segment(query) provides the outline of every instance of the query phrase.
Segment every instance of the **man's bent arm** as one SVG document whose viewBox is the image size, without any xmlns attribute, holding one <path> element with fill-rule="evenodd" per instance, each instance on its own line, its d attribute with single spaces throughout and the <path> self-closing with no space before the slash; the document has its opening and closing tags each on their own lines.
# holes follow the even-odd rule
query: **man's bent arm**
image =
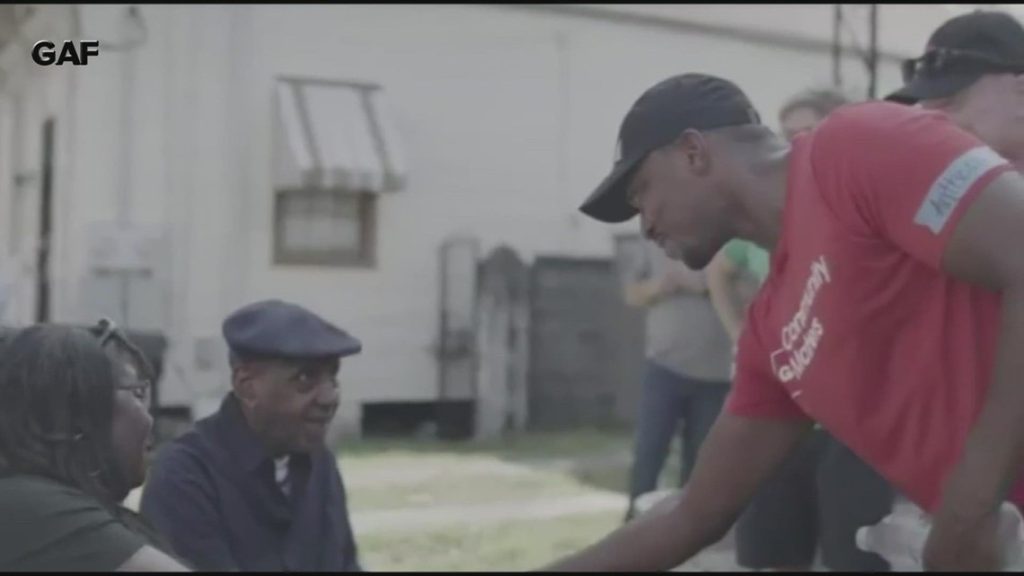
<svg viewBox="0 0 1024 576">
<path fill-rule="evenodd" d="M 996 511 L 1024 467 L 1024 261 L 1017 250 L 1024 245 L 1024 179 L 1017 172 L 1007 172 L 992 181 L 967 209 L 950 239 L 943 260 L 944 269 L 952 276 L 1002 292 L 1001 323 L 990 385 L 980 413 L 968 437 L 962 457 L 947 480 L 935 527 L 942 530 L 944 543 L 964 539 L 953 536 L 953 532 L 970 531 L 986 516 Z M 952 550 L 942 550 L 943 556 L 957 553 Z"/>
<path fill-rule="evenodd" d="M 666 290 L 669 294 L 677 292 L 684 292 L 692 294 L 701 295 L 706 294 L 708 290 L 706 279 L 704 272 L 690 269 L 680 262 L 674 261 L 667 266 L 661 283 L 666 286 Z"/>
<path fill-rule="evenodd" d="M 776 471 L 812 426 L 808 420 L 774 420 L 745 418 L 722 412 L 701 448 L 691 477 L 680 498 L 666 512 L 646 514 L 614 532 L 603 540 L 579 553 L 550 566 L 548 570 L 571 571 L 648 571 L 669 570 L 684 562 L 725 535 L 761 483 Z"/>
</svg>

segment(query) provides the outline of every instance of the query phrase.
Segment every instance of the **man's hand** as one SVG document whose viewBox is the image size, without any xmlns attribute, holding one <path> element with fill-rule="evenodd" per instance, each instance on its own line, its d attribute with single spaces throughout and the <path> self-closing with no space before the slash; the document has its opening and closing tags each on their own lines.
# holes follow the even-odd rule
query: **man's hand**
<svg viewBox="0 0 1024 576">
<path fill-rule="evenodd" d="M 724 536 L 763 480 L 776 471 L 803 439 L 812 424 L 805 420 L 770 420 L 743 418 L 723 412 L 714 425 L 700 451 L 686 490 L 670 497 L 591 547 L 549 567 L 547 571 L 612 571 L 621 572 L 671 570 Z"/>
<path fill-rule="evenodd" d="M 942 258 L 942 267 L 950 276 L 1001 293 L 1001 322 L 991 381 L 976 421 L 972 425 L 961 457 L 945 481 L 941 502 L 935 515 L 924 553 L 925 568 L 929 569 L 982 571 L 1000 569 L 1002 561 L 998 544 L 998 509 L 1013 482 L 1019 478 L 1024 460 L 1024 389 L 1021 385 L 1024 364 L 1024 261 L 1006 246 L 1019 246 L 1024 240 L 1024 181 L 1018 173 L 1008 171 L 991 181 L 966 210 L 952 234 Z"/>
<path fill-rule="evenodd" d="M 959 571 L 982 572 L 1000 571 L 1003 567 L 1002 553 L 998 534 L 998 513 L 991 512 L 978 517 L 958 517 L 955 511 L 945 507 L 936 515 L 925 545 L 923 561 L 925 571 Z"/>
<path fill-rule="evenodd" d="M 961 457 L 945 482 L 942 500 L 926 545 L 925 560 L 928 568 L 984 570 L 997 568 L 999 560 L 992 550 L 998 525 L 996 512 L 1012 484 L 1019 478 L 1024 460 L 1024 389 L 1021 380 L 1024 369 L 1024 261 L 1006 246 L 1019 246 L 1024 240 L 1024 182 L 1019 174 L 1007 172 L 993 180 L 967 209 L 953 233 L 943 256 L 943 267 L 951 276 L 1001 293 L 1001 322 L 991 382 L 977 418 L 970 431 Z"/>
</svg>

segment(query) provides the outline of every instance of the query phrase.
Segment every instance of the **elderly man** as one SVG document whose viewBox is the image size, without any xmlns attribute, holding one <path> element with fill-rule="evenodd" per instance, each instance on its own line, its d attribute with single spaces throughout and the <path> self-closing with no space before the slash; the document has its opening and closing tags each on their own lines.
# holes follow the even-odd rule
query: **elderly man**
<svg viewBox="0 0 1024 576">
<path fill-rule="evenodd" d="M 958 128 L 946 114 L 880 102 L 846 106 L 791 144 L 762 126 L 746 95 L 729 81 L 695 73 L 670 78 L 649 89 L 634 105 L 620 127 L 622 157 L 582 210 L 602 222 L 623 222 L 640 213 L 642 230 L 670 255 L 699 270 L 733 237 L 748 239 L 772 250 L 769 275 L 750 309 L 740 340 L 732 393 L 702 449 L 688 487 L 681 496 L 556 566 L 561 569 L 628 571 L 673 568 L 723 536 L 760 485 L 793 453 L 816 420 L 934 518 L 925 555 L 925 568 L 985 571 L 999 568 L 998 511 L 1024 470 L 1024 311 L 1024 259 L 1006 247 L 1024 245 L 1024 180 L 1011 164 L 976 137 Z M 1011 71 L 999 82 L 1021 82 Z"/>
<path fill-rule="evenodd" d="M 140 512 L 166 537 L 176 553 L 199 570 L 284 571 L 356 571 L 360 569 L 347 511 L 345 492 L 334 455 L 324 446 L 325 433 L 339 403 L 337 375 L 341 358 L 360 352 L 360 341 L 300 306 L 276 300 L 254 303 L 231 314 L 223 324 L 223 333 L 230 350 L 232 388 L 217 413 L 198 422 L 193 430 L 162 449 L 148 477 Z"/>
</svg>

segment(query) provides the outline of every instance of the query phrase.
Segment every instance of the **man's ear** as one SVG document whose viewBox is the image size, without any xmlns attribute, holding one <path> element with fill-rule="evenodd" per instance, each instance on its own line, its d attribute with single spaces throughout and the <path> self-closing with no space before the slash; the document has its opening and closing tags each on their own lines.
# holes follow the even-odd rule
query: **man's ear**
<svg viewBox="0 0 1024 576">
<path fill-rule="evenodd" d="M 232 386 L 235 396 L 245 405 L 250 407 L 255 403 L 257 395 L 257 371 L 255 367 L 248 363 L 240 363 L 232 368 Z"/>
<path fill-rule="evenodd" d="M 700 176 L 706 176 L 710 171 L 710 162 L 709 145 L 708 141 L 703 134 L 696 130 L 692 129 L 687 129 L 680 135 L 675 144 L 679 152 L 683 154 L 687 164 L 693 174 Z"/>
</svg>

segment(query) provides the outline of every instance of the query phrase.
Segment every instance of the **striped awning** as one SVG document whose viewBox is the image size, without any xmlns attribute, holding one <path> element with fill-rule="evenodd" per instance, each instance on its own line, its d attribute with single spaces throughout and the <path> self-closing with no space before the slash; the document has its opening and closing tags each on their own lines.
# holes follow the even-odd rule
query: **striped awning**
<svg viewBox="0 0 1024 576">
<path fill-rule="evenodd" d="M 275 189 L 337 189 L 355 192 L 382 192 L 399 190 L 404 186 L 406 175 L 404 157 L 381 87 L 370 85 L 320 80 L 281 79 L 276 82 L 275 162 L 274 177 Z"/>
</svg>

